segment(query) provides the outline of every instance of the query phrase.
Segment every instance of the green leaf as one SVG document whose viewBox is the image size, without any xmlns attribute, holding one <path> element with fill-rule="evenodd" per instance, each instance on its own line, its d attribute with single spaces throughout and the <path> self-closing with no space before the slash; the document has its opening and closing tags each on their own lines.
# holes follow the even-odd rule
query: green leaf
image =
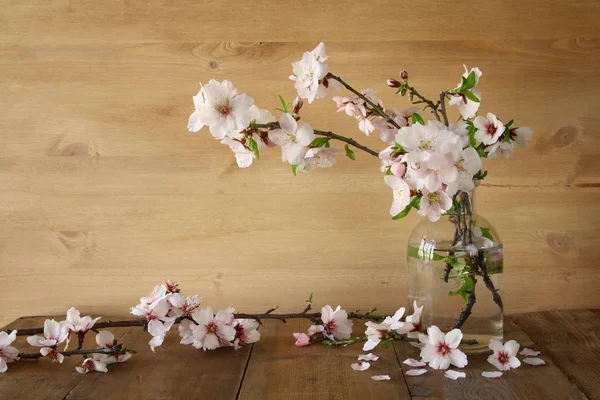
<svg viewBox="0 0 600 400">
<path fill-rule="evenodd" d="M 292 171 L 295 177 L 296 175 L 297 177 L 297 171 L 298 165 L 292 165 Z"/>
<path fill-rule="evenodd" d="M 278 95 L 278 97 L 282 105 L 283 109 L 282 111 L 286 113 L 288 113 L 288 104 L 281 95 Z"/>
<path fill-rule="evenodd" d="M 246 141 L 246 146 L 252 151 L 258 161 L 260 159 L 260 155 L 258 145 L 254 139 L 255 138 L 249 137 L 248 137 Z"/>
<path fill-rule="evenodd" d="M 474 175 L 474 178 L 478 180 L 482 180 L 488 175 L 488 171 L 483 172 L 483 174 L 481 170 Z"/>
<path fill-rule="evenodd" d="M 466 80 L 466 85 L 464 89 L 469 90 L 474 88 L 477 82 L 475 71 L 471 71 Z"/>
<path fill-rule="evenodd" d="M 393 175 L 393 173 L 391 171 L 391 167 L 389 166 L 387 167 L 386 168 L 386 174 L 384 175 Z"/>
<path fill-rule="evenodd" d="M 482 235 L 483 237 L 488 239 L 492 241 L 494 241 L 494 239 L 491 233 L 490 228 L 481 228 Z"/>
<path fill-rule="evenodd" d="M 473 291 L 474 288 L 474 284 L 471 278 L 467 277 L 464 277 L 463 280 L 463 284 L 462 288 L 463 288 L 465 292 L 469 292 Z"/>
<path fill-rule="evenodd" d="M 329 147 L 329 141 L 332 139 L 325 137 L 318 137 L 320 138 L 315 138 L 310 145 L 310 147 Z"/>
<path fill-rule="evenodd" d="M 488 153 L 485 150 L 485 144 L 484 146 L 482 142 L 478 147 L 475 148 L 479 156 L 483 158 L 487 158 L 488 157 Z"/>
<path fill-rule="evenodd" d="M 411 200 L 409 204 L 400 212 L 393 217 L 392 218 L 393 220 L 397 220 L 406 217 L 409 213 L 412 208 L 420 209 L 419 208 L 420 199 L 418 196 L 414 196 Z"/>
<path fill-rule="evenodd" d="M 320 343 L 323 345 L 332 345 L 333 343 L 333 341 L 329 339 L 325 339 L 327 340 L 322 340 Z"/>
<path fill-rule="evenodd" d="M 457 272 L 461 272 L 465 269 L 466 265 L 465 263 L 460 263 L 456 258 L 452 256 L 448 256 L 447 258 L 446 256 L 446 262 L 452 266 Z"/>
<path fill-rule="evenodd" d="M 416 113 L 413 113 L 412 116 L 412 122 L 413 124 L 418 123 L 422 125 L 424 125 L 425 124 L 423 119 L 420 114 Z"/>
<path fill-rule="evenodd" d="M 351 160 L 355 160 L 354 151 L 350 149 L 348 144 L 345 145 L 345 150 L 347 157 L 351 159 Z"/>
<path fill-rule="evenodd" d="M 479 103 L 480 102 L 479 98 L 470 91 L 467 91 L 463 93 L 469 100 Z"/>
<path fill-rule="evenodd" d="M 512 119 L 507 123 L 505 124 L 505 128 L 510 130 L 510 129 L 512 126 L 514 122 L 514 120 Z"/>
</svg>

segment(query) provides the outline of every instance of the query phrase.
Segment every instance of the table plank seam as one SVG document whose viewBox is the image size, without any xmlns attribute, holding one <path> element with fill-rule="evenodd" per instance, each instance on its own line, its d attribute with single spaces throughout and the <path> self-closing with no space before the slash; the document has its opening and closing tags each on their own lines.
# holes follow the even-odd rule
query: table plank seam
<svg viewBox="0 0 600 400">
<path fill-rule="evenodd" d="M 238 400 L 240 397 L 245 377 L 249 367 L 250 361 L 251 360 L 255 344 L 256 343 L 252 343 L 246 363 L 245 367 L 240 380 L 238 390 L 236 396 L 236 400 Z"/>
<path fill-rule="evenodd" d="M 404 371 L 402 367 L 402 361 L 404 360 L 401 361 L 397 350 L 395 346 L 392 345 L 397 362 L 405 384 L 406 388 L 411 399 L 413 399 L 413 395 L 412 395 L 410 386 L 406 377 Z"/>
</svg>

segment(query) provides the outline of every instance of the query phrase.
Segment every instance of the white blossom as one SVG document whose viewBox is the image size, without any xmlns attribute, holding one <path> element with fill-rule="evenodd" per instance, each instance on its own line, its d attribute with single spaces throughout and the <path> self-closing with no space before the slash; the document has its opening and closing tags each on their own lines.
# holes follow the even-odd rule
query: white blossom
<svg viewBox="0 0 600 400">
<path fill-rule="evenodd" d="M 502 371 L 518 368 L 521 364 L 521 363 L 516 356 L 519 349 L 519 344 L 514 340 L 509 340 L 503 345 L 500 341 L 492 339 L 489 344 L 489 347 L 494 353 L 488 357 L 487 361 Z"/>
<path fill-rule="evenodd" d="M 93 371 L 104 372 L 108 372 L 106 364 L 100 361 L 88 358 L 83 361 L 82 365 L 74 368 L 81 374 L 86 374 Z"/>
<path fill-rule="evenodd" d="M 454 162 L 454 166 L 458 172 L 456 179 L 450 182 L 447 182 L 447 186 L 446 193 L 451 196 L 460 191 L 470 192 L 475 189 L 475 185 L 473 181 L 473 178 L 476 173 L 482 169 L 482 162 L 480 157 L 476 150 L 472 147 L 468 147 L 462 150 L 461 150 Z"/>
<path fill-rule="evenodd" d="M 0 373 L 3 373 L 7 371 L 7 364 L 19 359 L 19 351 L 14 347 L 10 346 L 16 339 L 17 330 L 13 330 L 10 334 L 4 331 L 0 332 Z"/>
<path fill-rule="evenodd" d="M 188 320 L 181 321 L 189 321 L 185 324 L 180 324 L 179 330 L 182 337 L 181 344 L 192 344 L 196 349 L 211 350 L 224 346 L 230 346 L 234 340 L 236 335 L 236 330 L 234 324 L 235 320 L 233 314 L 234 309 L 230 308 L 223 310 L 219 310 L 215 316 L 211 307 L 206 307 L 195 310 L 192 314 L 193 322 Z"/>
<path fill-rule="evenodd" d="M 272 142 L 281 146 L 282 150 L 282 161 L 286 161 L 293 165 L 300 165 L 306 154 L 309 146 L 315 138 L 312 128 L 306 123 L 302 123 L 298 125 L 295 119 L 289 114 L 285 113 L 280 116 L 280 128 L 269 132 L 269 138 Z"/>
<path fill-rule="evenodd" d="M 108 364 L 124 362 L 130 359 L 132 356 L 131 352 L 122 351 L 115 354 L 110 355 L 98 353 L 93 354 L 93 359 L 103 363 Z M 111 349 L 117 344 L 115 340 L 114 335 L 110 331 L 104 330 L 99 332 L 96 336 L 96 341 L 99 347 L 107 349 Z"/>
<path fill-rule="evenodd" d="M 533 130 L 527 127 L 519 127 L 515 128 L 512 128 L 510 132 L 510 137 L 519 147 L 524 148 L 526 147 L 527 143 L 531 138 L 533 134 Z"/>
<path fill-rule="evenodd" d="M 420 203 L 420 207 L 418 214 L 422 216 L 426 216 L 433 222 L 438 221 L 442 213 L 448 211 L 452 206 L 452 201 L 448 194 L 440 190 L 433 192 L 429 192 L 426 188 L 422 188 L 422 195 Z"/>
<path fill-rule="evenodd" d="M 67 348 L 72 334 L 84 334 L 88 332 L 101 317 L 99 317 L 92 319 L 90 316 L 80 317 L 80 313 L 75 307 L 71 307 L 67 312 L 66 322 L 68 326 L 69 331 L 67 336 L 65 350 Z"/>
<path fill-rule="evenodd" d="M 481 142 L 486 145 L 491 145 L 497 142 L 500 137 L 504 131 L 504 125 L 493 113 L 488 113 L 486 117 L 479 116 L 473 121 L 473 125 L 478 129 L 475 133 L 475 139 Z"/>
<path fill-rule="evenodd" d="M 468 363 L 466 355 L 461 351 L 458 348 L 463 336 L 459 329 L 454 329 L 445 334 L 436 326 L 430 326 L 427 330 L 427 335 L 423 334 L 419 334 L 419 341 L 424 344 L 420 355 L 423 361 L 428 362 L 430 367 L 434 369 L 447 369 L 451 364 L 461 368 L 465 367 Z"/>
<path fill-rule="evenodd" d="M 295 87 L 300 98 L 307 99 L 310 104 L 316 99 L 325 98 L 328 89 L 324 86 L 323 81 L 328 72 L 328 66 L 324 62 L 328 57 L 325 52 L 325 45 L 321 42 L 315 49 L 309 52 L 305 52 L 301 60 L 296 62 L 292 63 L 293 73 L 289 78 L 295 82 Z"/>
<path fill-rule="evenodd" d="M 473 117 L 477 112 L 479 108 L 480 103 L 467 98 L 464 94 L 454 94 L 450 100 L 448 105 L 454 105 L 458 106 L 459 111 L 463 119 L 468 119 Z M 469 71 L 465 65 L 465 72 L 462 76 L 467 79 L 471 72 L 475 72 L 476 83 L 475 81 L 475 86 L 471 91 L 481 102 L 482 96 L 481 91 L 476 87 L 478 83 L 479 79 L 482 75 L 482 72 L 477 68 L 473 68 Z M 462 81 L 458 84 L 457 89 L 462 85 Z"/>
<path fill-rule="evenodd" d="M 235 327 L 235 333 L 234 346 L 235 350 L 242 348 L 241 343 L 245 344 L 249 344 L 257 342 L 260 340 L 260 334 L 258 330 L 259 324 L 257 320 L 251 319 L 236 319 L 234 329 Z"/>
<path fill-rule="evenodd" d="M 390 215 L 394 216 L 403 211 L 410 202 L 410 188 L 408 184 L 402 179 L 396 176 L 392 175 L 385 175 L 384 178 L 385 183 L 392 189 L 393 196 L 393 200 L 392 205 L 390 209 Z"/>
<path fill-rule="evenodd" d="M 353 322 L 350 318 L 349 320 L 346 311 L 341 309 L 342 308 L 338 305 L 334 311 L 331 306 L 327 305 L 321 309 L 321 317 L 325 330 L 331 338 L 329 339 L 350 339 L 352 332 Z"/>
<path fill-rule="evenodd" d="M 514 147 L 512 142 L 500 141 L 496 141 L 490 149 L 488 155 L 488 159 L 496 159 L 501 153 L 506 159 L 511 158 L 514 153 Z"/>
</svg>

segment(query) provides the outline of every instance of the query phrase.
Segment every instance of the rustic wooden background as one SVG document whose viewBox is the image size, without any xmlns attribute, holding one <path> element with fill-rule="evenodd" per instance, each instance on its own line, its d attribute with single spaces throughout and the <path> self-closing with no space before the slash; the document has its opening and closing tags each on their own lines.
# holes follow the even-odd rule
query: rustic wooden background
<svg viewBox="0 0 600 400">
<path fill-rule="evenodd" d="M 408 105 L 385 87 L 385 79 L 405 68 L 421 92 L 432 95 L 457 84 L 463 63 L 482 68 L 483 109 L 536 130 L 531 147 L 511 159 L 485 163 L 491 174 L 478 191 L 478 208 L 501 232 L 506 248 L 505 306 L 508 312 L 600 306 L 599 166 L 600 4 L 597 0 L 558 1 L 436 2 L 357 1 L 336 3 L 331 7 L 320 1 L 90 1 L 7 1 L 3 2 L 0 18 L 0 271 L 0 326 L 22 315 L 59 313 L 73 305 L 93 314 L 122 314 L 155 284 L 166 278 L 177 280 L 188 293 L 202 293 L 209 304 L 258 311 L 279 304 L 283 310 L 298 309 L 311 291 L 319 302 L 341 303 L 349 309 L 376 305 L 387 311 L 405 303 L 405 242 L 418 217 L 395 223 L 387 216 L 391 193 L 384 184 L 374 158 L 358 153 L 356 163 L 343 158 L 334 169 L 294 177 L 275 150 L 250 169 L 238 170 L 231 153 L 206 132 L 187 133 L 186 123 L 199 82 L 227 78 L 255 98 L 258 105 L 274 109 L 277 94 L 294 97 L 289 64 L 323 40 L 328 47 L 330 69 L 358 87 L 380 87 L 386 104 Z M 335 113 L 334 103 L 328 98 L 306 108 L 303 117 L 315 127 L 345 133 L 377 148 L 378 137 L 364 138 L 351 118 Z"/>
</svg>

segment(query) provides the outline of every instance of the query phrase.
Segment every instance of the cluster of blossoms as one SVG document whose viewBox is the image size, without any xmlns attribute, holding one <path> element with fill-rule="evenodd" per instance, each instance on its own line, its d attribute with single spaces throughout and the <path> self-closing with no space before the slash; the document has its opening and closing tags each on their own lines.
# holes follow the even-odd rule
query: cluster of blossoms
<svg viewBox="0 0 600 400">
<path fill-rule="evenodd" d="M 74 308 L 69 308 L 65 321 L 46 320 L 43 329 L 33 329 L 43 335 L 27 336 L 27 341 L 31 346 L 40 347 L 39 353 L 24 354 L 10 345 L 15 341 L 18 333 L 15 329 L 10 332 L 0 331 L 0 372 L 7 372 L 7 364 L 23 358 L 48 358 L 57 363 L 62 363 L 65 356 L 84 355 L 84 361 L 76 369 L 79 373 L 86 374 L 93 371 L 108 372 L 107 365 L 128 361 L 135 352 L 118 343 L 112 332 L 100 328 L 114 326 L 144 326 L 153 337 L 149 344 L 152 350 L 161 345 L 166 334 L 173 324 L 179 324 L 180 344 L 193 345 L 196 349 L 211 350 L 224 347 L 233 347 L 236 351 L 245 344 L 255 343 L 260 340 L 259 319 L 266 318 L 284 320 L 288 318 L 308 318 L 314 321 L 307 333 L 298 332 L 293 334 L 296 346 L 303 347 L 315 343 L 333 346 L 364 342 L 363 351 L 369 351 L 395 340 L 411 340 L 406 334 L 419 333 L 418 343 L 421 348 L 421 360 L 407 359 L 404 363 L 412 367 L 421 368 L 408 370 L 405 375 L 420 375 L 427 372 L 423 367 L 446 370 L 451 364 L 461 369 L 467 365 L 467 357 L 458 347 L 463 339 L 462 331 L 455 329 L 445 334 L 436 326 L 425 328 L 421 323 L 423 308 L 414 303 L 412 314 L 405 316 L 405 307 L 400 308 L 394 315 L 385 317 L 372 314 L 375 309 L 363 314 L 356 311 L 349 314 L 338 305 L 335 309 L 326 304 L 319 313 L 311 313 L 312 294 L 304 311 L 296 314 L 274 314 L 272 309 L 262 314 L 245 314 L 254 318 L 236 318 L 233 307 L 214 313 L 211 307 L 200 308 L 202 298 L 198 295 L 187 297 L 181 294 L 176 283 L 167 280 L 165 284 L 155 286 L 150 295 L 140 299 L 140 303 L 131 309 L 132 314 L 145 318 L 131 321 L 99 322 L 100 317 L 80 316 L 80 312 Z M 519 367 L 522 363 L 516 356 L 520 346 L 513 340 L 504 343 L 491 339 L 489 347 L 493 352 L 487 360 L 500 371 L 484 372 L 484 376 L 498 378 L 505 371 Z M 370 353 L 360 355 L 357 362 L 350 366 L 357 371 L 366 371 L 379 357 Z M 545 361 L 536 357 L 541 352 L 525 349 L 519 354 L 525 357 L 522 362 L 533 365 L 543 365 Z M 367 319 L 364 336 L 352 338 L 354 324 L 353 318 Z M 82 350 L 85 337 L 91 331 L 96 333 L 95 341 L 98 347 L 90 350 Z M 444 375 L 454 380 L 466 376 L 464 372 L 447 370 Z M 78 346 L 76 350 L 66 351 L 72 338 L 77 338 Z M 390 380 L 389 375 L 374 375 L 373 380 Z M 57 348 L 65 342 L 64 350 Z"/>
<path fill-rule="evenodd" d="M 508 158 L 514 153 L 514 145 L 525 147 L 533 132 L 530 128 L 514 126 L 513 121 L 504 123 L 495 114 L 478 115 L 482 94 L 478 84 L 482 73 L 478 68 L 466 69 L 456 88 L 441 93 L 439 102 L 435 103 L 421 96 L 408 82 L 408 73 L 401 71 L 401 81 L 389 79 L 387 83 L 403 96 L 408 93 L 414 104 L 426 104 L 424 110 L 414 107 L 403 110 L 387 108 L 376 95 L 377 90 L 369 88 L 359 92 L 353 89 L 339 77 L 329 73 L 324 43 L 320 43 L 314 50 L 305 53 L 300 61 L 292 63 L 293 73 L 289 78 L 294 81 L 298 96 L 292 106 L 282 99 L 281 115 L 278 120 L 267 110 L 259 109 L 248 95 L 239 93 L 229 81 L 218 82 L 213 80 L 201 87 L 200 92 L 193 98 L 195 109 L 189 120 L 188 129 L 195 132 L 207 125 L 214 136 L 232 149 L 240 167 L 249 167 L 264 148 L 281 146 L 282 161 L 290 163 L 295 175 L 297 171 L 308 172 L 316 168 L 326 168 L 335 165 L 338 150 L 329 146 L 332 139 L 346 142 L 345 148 L 347 157 L 354 159 L 354 151 L 350 149 L 350 145 L 376 155 L 377 153 L 357 144 L 354 140 L 328 132 L 313 130 L 308 123 L 298 123 L 303 99 L 311 103 L 316 99 L 324 98 L 329 90 L 338 91 L 343 85 L 355 95 L 333 97 L 339 112 L 344 112 L 358 121 L 358 129 L 368 135 L 379 130 L 381 140 L 388 146 L 378 153 L 385 182 L 393 190 L 393 202 L 389 213 L 396 219 L 406 216 L 412 208 L 418 209 L 419 214 L 435 221 L 452 209 L 455 197 L 460 192 L 470 192 L 487 173 L 482 171 L 482 158 L 495 159 L 501 154 Z M 446 100 L 449 106 L 456 106 L 461 115 L 457 122 L 448 123 L 446 111 Z M 421 114 L 428 107 L 436 119 L 425 122 Z"/>
<path fill-rule="evenodd" d="M 179 322 L 179 331 L 181 338 L 181 344 L 192 344 L 196 349 L 213 350 L 222 347 L 233 347 L 237 350 L 244 344 L 254 343 L 260 339 L 257 321 L 252 319 L 235 319 L 233 307 L 218 311 L 215 315 L 211 307 L 200 307 L 203 298 L 198 295 L 187 297 L 181 294 L 177 284 L 169 281 L 164 284 L 156 286 L 148 297 L 142 297 L 139 304 L 131 309 L 131 314 L 145 317 L 147 321 L 147 330 L 154 337 L 149 341 L 152 351 L 163 343 L 165 336 L 175 322 Z"/>
</svg>

